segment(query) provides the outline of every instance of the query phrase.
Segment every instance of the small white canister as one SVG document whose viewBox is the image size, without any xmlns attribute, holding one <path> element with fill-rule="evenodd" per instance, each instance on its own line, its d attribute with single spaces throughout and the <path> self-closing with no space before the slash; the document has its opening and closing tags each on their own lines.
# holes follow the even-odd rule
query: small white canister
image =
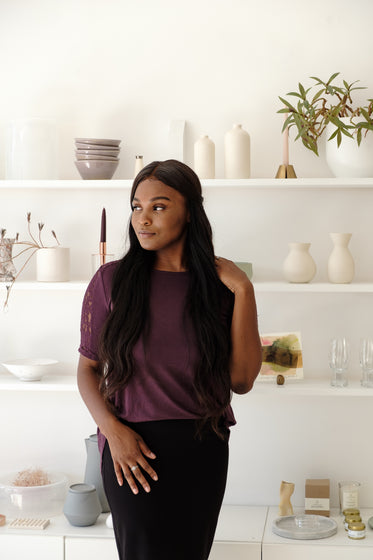
<svg viewBox="0 0 373 560">
<path fill-rule="evenodd" d="M 70 249 L 58 246 L 56 247 L 41 248 L 37 250 L 36 255 L 37 281 L 46 282 L 65 282 L 70 280 Z"/>
</svg>

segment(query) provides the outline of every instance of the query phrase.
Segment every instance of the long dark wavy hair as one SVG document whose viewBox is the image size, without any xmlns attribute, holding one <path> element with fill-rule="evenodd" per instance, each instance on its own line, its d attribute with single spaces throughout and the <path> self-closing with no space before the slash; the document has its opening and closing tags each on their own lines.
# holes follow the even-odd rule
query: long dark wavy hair
<svg viewBox="0 0 373 560">
<path fill-rule="evenodd" d="M 184 262 L 191 278 L 187 298 L 186 311 L 191 318 L 199 348 L 199 362 L 195 373 L 194 386 L 196 397 L 204 412 L 203 418 L 198 422 L 201 430 L 208 422 L 218 435 L 224 434 L 219 422 L 231 399 L 229 368 L 230 346 L 229 326 L 222 319 L 222 301 L 233 296 L 220 280 L 216 270 L 211 227 L 203 207 L 202 189 L 198 177 L 190 167 L 176 160 L 156 161 L 143 168 L 134 180 L 130 197 L 131 206 L 138 185 L 147 178 L 156 179 L 176 190 L 184 196 L 190 220 L 187 225 L 184 254 Z M 102 365 L 100 389 L 105 401 L 112 406 L 116 392 L 124 388 L 134 373 L 133 349 L 140 336 L 146 331 L 148 315 L 151 272 L 154 266 L 156 252 L 142 249 L 131 223 L 129 227 L 129 249 L 116 268 L 112 284 L 112 310 L 103 328 L 100 345 L 100 361 Z"/>
</svg>

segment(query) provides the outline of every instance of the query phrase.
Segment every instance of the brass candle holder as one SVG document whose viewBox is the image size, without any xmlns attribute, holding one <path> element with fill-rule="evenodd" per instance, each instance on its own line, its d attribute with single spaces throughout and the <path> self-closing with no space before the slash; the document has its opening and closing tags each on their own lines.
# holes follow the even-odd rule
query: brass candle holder
<svg viewBox="0 0 373 560">
<path fill-rule="evenodd" d="M 293 165 L 287 164 L 288 165 L 282 164 L 279 167 L 277 172 L 275 178 L 297 178 Z"/>
</svg>

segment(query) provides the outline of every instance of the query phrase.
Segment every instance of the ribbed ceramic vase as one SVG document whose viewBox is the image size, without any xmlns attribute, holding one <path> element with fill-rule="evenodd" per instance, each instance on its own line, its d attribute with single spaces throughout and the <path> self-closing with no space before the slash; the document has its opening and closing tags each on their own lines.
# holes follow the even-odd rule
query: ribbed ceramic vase
<svg viewBox="0 0 373 560">
<path fill-rule="evenodd" d="M 334 246 L 328 260 L 328 278 L 330 283 L 351 283 L 353 279 L 355 269 L 354 264 L 354 260 L 349 250 L 348 245 L 352 235 L 351 233 L 330 233 L 330 236 L 334 244 Z"/>
<path fill-rule="evenodd" d="M 234 124 L 232 129 L 225 134 L 224 144 L 225 162 L 225 177 L 229 179 L 243 179 L 250 178 L 250 135 L 243 129 L 241 124 Z"/>
<path fill-rule="evenodd" d="M 194 170 L 200 179 L 215 179 L 215 144 L 207 135 L 203 135 L 195 142 L 194 147 Z"/>
<path fill-rule="evenodd" d="M 286 280 L 293 283 L 306 283 L 311 281 L 315 275 L 316 271 L 316 265 L 312 257 L 309 252 L 310 243 L 303 243 L 293 242 L 288 244 L 290 251 L 283 264 L 283 273 Z"/>
</svg>

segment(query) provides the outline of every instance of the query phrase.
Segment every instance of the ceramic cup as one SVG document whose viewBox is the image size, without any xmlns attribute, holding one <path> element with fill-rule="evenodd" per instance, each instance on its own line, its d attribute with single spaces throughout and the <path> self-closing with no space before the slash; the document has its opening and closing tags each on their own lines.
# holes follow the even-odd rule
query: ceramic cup
<svg viewBox="0 0 373 560">
<path fill-rule="evenodd" d="M 92 484 L 78 483 L 70 486 L 63 510 L 65 516 L 71 525 L 80 527 L 94 525 L 102 510 L 96 489 Z"/>
</svg>

